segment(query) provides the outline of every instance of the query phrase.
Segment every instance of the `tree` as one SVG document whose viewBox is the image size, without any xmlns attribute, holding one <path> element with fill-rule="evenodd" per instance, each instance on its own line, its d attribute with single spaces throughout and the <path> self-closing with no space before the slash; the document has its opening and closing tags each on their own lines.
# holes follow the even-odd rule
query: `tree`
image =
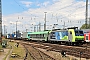
<svg viewBox="0 0 90 60">
<path fill-rule="evenodd" d="M 86 24 L 84 24 L 79 28 L 82 29 L 86 29 Z M 90 24 L 87 24 L 87 29 L 90 29 Z"/>
</svg>

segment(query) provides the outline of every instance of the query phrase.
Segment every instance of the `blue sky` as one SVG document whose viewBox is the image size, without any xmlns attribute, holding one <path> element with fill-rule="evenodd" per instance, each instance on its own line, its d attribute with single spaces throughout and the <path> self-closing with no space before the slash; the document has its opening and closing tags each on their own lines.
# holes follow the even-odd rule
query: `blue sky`
<svg viewBox="0 0 90 60">
<path fill-rule="evenodd" d="M 6 15 L 16 13 L 22 12 L 29 9 L 30 8 L 37 9 L 35 8 L 40 8 L 42 6 L 38 6 L 36 5 L 46 2 L 44 1 L 49 1 L 47 0 L 18 0 L 20 1 L 16 0 L 2 0 L 2 9 L 3 15 Z M 29 3 L 28 4 L 28 8 L 24 2 L 31 2 Z M 51 3 L 49 4 L 53 4 L 52 3 L 52 0 L 49 0 Z"/>
<path fill-rule="evenodd" d="M 15 26 L 17 20 L 18 22 L 18 30 L 22 31 L 22 32 L 27 30 L 24 29 L 28 29 L 28 31 L 32 31 L 34 30 L 30 28 L 32 27 L 33 28 L 34 26 L 39 24 L 40 22 L 41 24 L 42 25 L 44 24 L 45 13 L 43 12 L 47 12 L 46 16 L 47 18 L 46 17 L 47 23 L 47 25 L 51 25 L 46 27 L 48 28 L 46 29 L 52 29 L 53 25 L 57 23 L 58 23 L 58 24 L 57 28 L 63 28 L 63 25 L 65 21 L 65 25 L 68 27 L 76 26 L 81 27 L 81 25 L 85 23 L 85 0 L 2 0 L 2 9 L 3 21 L 3 25 L 7 25 L 6 26 L 8 33 L 12 33 L 12 30 L 14 33 L 15 29 L 16 25 Z M 90 17 L 90 5 L 89 6 L 89 10 L 88 8 L 89 14 L 88 12 L 88 17 Z M 43 30 L 43 25 L 41 28 L 41 30 Z M 70 23 L 67 21 L 71 21 L 71 23 Z M 77 22 L 82 22 L 80 23 Z M 89 3 L 90 4 L 90 0 Z M 19 16 L 19 20 L 18 18 Z M 23 16 L 23 20 L 22 18 Z M 58 19 L 58 22 L 57 21 Z"/>
<path fill-rule="evenodd" d="M 15 13 L 21 12 L 25 9 L 21 8 L 23 7 L 22 4 L 19 4 L 21 3 L 16 0 L 2 0 L 2 9 L 3 15 L 7 15 Z M 16 2 L 15 3 L 15 1 L 16 1 Z M 20 6 L 19 7 L 19 5 L 20 5 Z M 25 7 L 24 6 L 24 8 L 25 8 Z"/>
<path fill-rule="evenodd" d="M 2 0 L 2 9 L 3 15 L 6 15 L 16 13 L 22 12 L 29 9 L 30 8 L 34 8 L 32 9 L 39 8 L 42 6 L 38 6 L 36 5 L 41 4 L 43 6 L 41 3 L 43 3 L 47 1 L 51 2 L 48 4 L 53 4 L 53 1 L 59 1 L 57 0 L 18 0 L 20 1 L 16 0 Z M 22 2 L 30 2 L 32 3 L 28 5 L 30 6 L 26 7 L 25 3 Z M 85 0 L 76 0 L 77 2 L 84 1 L 85 3 Z"/>
</svg>

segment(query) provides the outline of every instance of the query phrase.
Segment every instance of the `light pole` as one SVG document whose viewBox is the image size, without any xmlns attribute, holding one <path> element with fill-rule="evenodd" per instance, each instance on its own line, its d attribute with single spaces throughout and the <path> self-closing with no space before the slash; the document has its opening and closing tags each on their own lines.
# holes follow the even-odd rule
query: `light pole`
<svg viewBox="0 0 90 60">
<path fill-rule="evenodd" d="M 13 33 L 13 28 L 12 30 L 13 26 L 13 23 L 10 23 L 11 27 L 11 33 Z"/>
<path fill-rule="evenodd" d="M 36 32 L 36 28 L 34 24 L 34 32 Z"/>
<path fill-rule="evenodd" d="M 39 21 L 39 31 L 41 31 L 41 23 Z"/>
<path fill-rule="evenodd" d="M 62 25 L 63 27 L 64 30 L 66 26 L 65 21 L 64 20 L 64 24 Z"/>
<path fill-rule="evenodd" d="M 17 22 L 19 21 L 16 21 L 16 39 L 17 37 Z"/>
<path fill-rule="evenodd" d="M 39 25 L 34 25 L 35 27 L 34 26 L 35 31 L 39 32 L 37 31 L 39 31 L 38 26 Z"/>
<path fill-rule="evenodd" d="M 44 22 L 45 20 L 44 26 L 44 30 L 46 30 L 46 13 L 48 12 L 43 12 L 45 13 L 45 17 Z"/>
<path fill-rule="evenodd" d="M 4 37 L 5 35 L 5 24 L 4 26 Z"/>
</svg>

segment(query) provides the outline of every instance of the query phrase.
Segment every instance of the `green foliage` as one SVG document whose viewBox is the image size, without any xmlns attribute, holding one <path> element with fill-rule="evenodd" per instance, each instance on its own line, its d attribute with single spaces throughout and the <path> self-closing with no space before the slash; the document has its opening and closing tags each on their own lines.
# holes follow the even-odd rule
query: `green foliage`
<svg viewBox="0 0 90 60">
<path fill-rule="evenodd" d="M 86 29 L 86 24 L 84 24 L 79 28 L 82 29 Z M 90 29 L 90 24 L 87 24 L 87 29 Z"/>
</svg>

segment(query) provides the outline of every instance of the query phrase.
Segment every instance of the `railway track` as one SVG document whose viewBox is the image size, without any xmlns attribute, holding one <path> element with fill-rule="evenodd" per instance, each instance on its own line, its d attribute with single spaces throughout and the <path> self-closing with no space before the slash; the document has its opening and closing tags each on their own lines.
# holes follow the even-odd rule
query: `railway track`
<svg viewBox="0 0 90 60">
<path fill-rule="evenodd" d="M 31 56 L 33 60 L 56 60 L 54 58 L 48 55 L 36 48 L 31 45 L 29 45 L 23 44 L 27 52 L 25 53 L 27 53 Z"/>
<path fill-rule="evenodd" d="M 50 51 L 52 51 L 61 52 L 62 50 L 66 51 L 67 54 L 70 55 L 78 57 L 80 57 L 80 54 L 82 58 L 90 59 L 90 48 L 87 48 L 87 49 L 83 47 L 79 47 L 71 46 L 64 46 L 58 45 L 60 46 L 56 45 L 52 45 L 53 49 L 50 49 Z"/>
<path fill-rule="evenodd" d="M 56 44 L 44 43 L 30 42 L 26 43 L 28 42 L 25 43 L 24 41 L 24 44 L 31 45 L 34 47 L 39 48 L 46 49 L 47 51 L 51 51 L 60 52 L 64 50 L 65 52 L 66 50 L 66 54 L 71 55 L 76 57 L 80 57 L 80 55 L 82 59 L 83 58 L 90 59 L 90 48 L 87 48 L 84 46 L 79 47 L 81 46 L 77 47 L 79 46 L 69 46 Z"/>
</svg>

